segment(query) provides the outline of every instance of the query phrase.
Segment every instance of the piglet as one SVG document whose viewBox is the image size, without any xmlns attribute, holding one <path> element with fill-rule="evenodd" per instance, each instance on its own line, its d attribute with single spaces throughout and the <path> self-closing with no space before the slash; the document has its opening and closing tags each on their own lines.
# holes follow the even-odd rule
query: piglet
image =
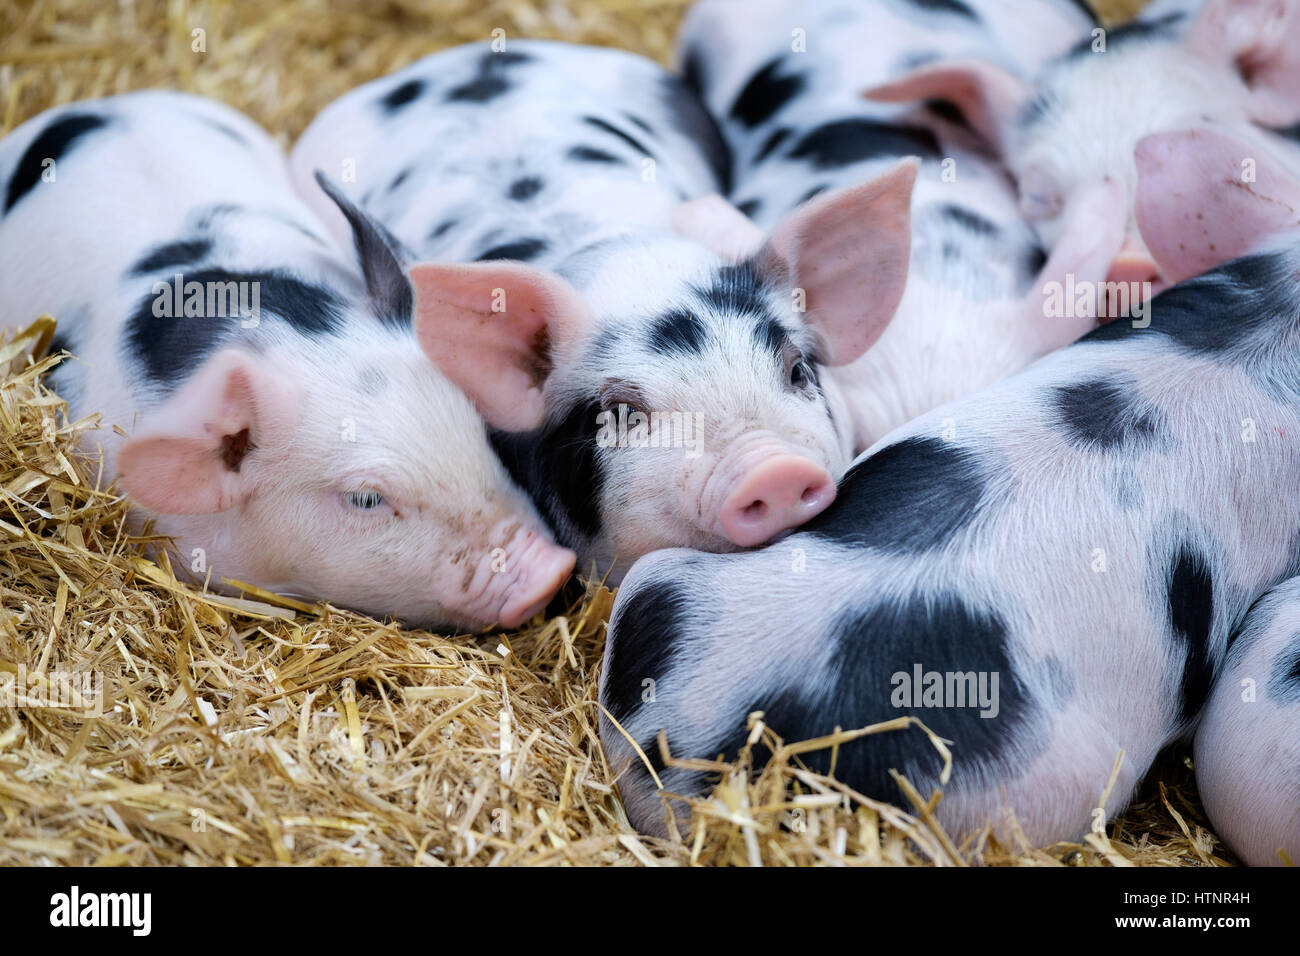
<svg viewBox="0 0 1300 956">
<path fill-rule="evenodd" d="M 1252 608 L 1234 637 L 1197 730 L 1194 748 L 1195 770 L 1199 793 L 1214 830 L 1243 862 L 1257 866 L 1300 862 L 1300 578 L 1292 578 L 1266 593 Z"/>
<path fill-rule="evenodd" d="M 942 781 L 942 758 L 918 728 L 859 737 L 836 748 L 835 776 L 870 798 L 901 801 L 891 770 L 906 774 L 922 794 L 943 785 L 937 816 L 958 838 L 989 825 L 1006 836 L 1009 810 L 1035 845 L 1075 838 L 1122 810 L 1161 747 L 1189 739 L 1228 651 L 1229 635 L 1261 594 L 1300 571 L 1300 514 L 1277 506 L 1300 493 L 1300 228 L 1300 182 L 1274 178 L 1255 189 L 1214 180 L 1239 167 L 1229 146 L 1218 163 L 1169 165 L 1207 171 L 1183 196 L 1164 187 L 1159 169 L 1138 178 L 1143 227 L 1162 228 L 1194 201 L 1213 205 L 1215 214 L 1194 221 L 1226 223 L 1228 235 L 1261 237 L 1239 257 L 1155 296 L 1146 329 L 1115 321 L 996 385 L 948 404 L 889 434 L 850 467 L 832 507 L 775 546 L 741 555 L 707 555 L 680 549 L 654 554 L 635 565 L 616 598 L 601 679 L 602 740 L 616 768 L 629 819 L 648 832 L 665 832 L 666 820 L 650 768 L 670 793 L 701 794 L 711 785 L 707 774 L 664 763 L 657 740 L 661 731 L 674 758 L 733 756 L 746 736 L 746 715 L 757 710 L 785 741 L 801 740 L 908 716 L 952 743 L 952 776 Z M 1291 825 L 1285 787 L 1270 785 L 1263 797 L 1272 835 Z M 1203 727 L 1200 752 L 1215 749 L 1206 806 L 1216 805 L 1217 760 L 1232 760 Z M 1154 141 L 1139 153 L 1154 158 L 1179 144 Z M 1287 745 L 1259 738 L 1247 759 Z M 1117 757 L 1122 756 L 1109 803 L 1100 801 Z M 830 769 L 830 753 L 804 755 L 817 770 Z M 1215 819 L 1226 834 L 1243 823 Z M 1208 132 L 1193 144 L 1203 155 Z"/>
<path fill-rule="evenodd" d="M 762 230 L 830 193 L 869 181 L 910 153 L 922 158 L 911 202 L 911 245 L 907 287 L 899 306 L 876 342 L 855 362 L 828 370 L 827 376 L 845 393 L 853 420 L 856 451 L 861 451 L 894 428 L 942 403 L 1012 374 L 1034 359 L 1083 335 L 1095 325 L 1099 310 L 1054 302 L 1050 293 L 1071 279 L 1081 286 L 1104 278 L 1110 254 L 1097 230 L 1112 228 L 1084 206 L 1076 210 L 1072 234 L 1045 263 L 1038 240 L 1019 214 L 1014 187 L 950 103 L 934 102 L 918 108 L 865 101 L 860 92 L 908 74 L 919 63 L 960 63 L 971 57 L 994 57 L 1008 69 L 1028 78 L 1044 60 L 1086 35 L 1092 21 L 1069 2 L 1012 3 L 982 0 L 951 4 L 876 2 L 810 4 L 794 0 L 704 0 L 692 6 L 678 42 L 684 72 L 716 118 L 735 156 L 730 220 L 747 221 L 751 244 L 762 242 Z M 747 233 L 745 224 L 712 231 L 731 243 Z"/>
<path fill-rule="evenodd" d="M 737 258 L 687 235 L 709 212 L 694 203 L 726 188 L 731 160 L 709 117 L 679 80 L 656 64 L 630 53 L 544 41 L 455 47 L 346 94 L 316 117 L 292 151 L 291 164 L 303 195 L 342 229 L 311 177 L 318 168 L 339 176 L 349 196 L 427 263 L 413 270 L 417 301 L 439 315 L 430 341 L 443 367 L 487 415 L 526 433 L 495 439 L 500 455 L 562 540 L 614 582 L 637 556 L 671 545 L 724 551 L 758 545 L 818 514 L 834 497 L 834 482 L 852 457 L 850 412 L 821 367 L 851 363 L 874 342 L 896 308 L 906 279 L 912 160 L 895 161 L 869 181 L 790 213 Z"/>
<path fill-rule="evenodd" d="M 1133 208 L 1136 183 L 1135 146 L 1147 134 L 1214 123 L 1244 136 L 1264 136 L 1256 127 L 1285 128 L 1300 122 L 1300 0 L 1207 0 L 1203 3 L 1163 2 L 1129 25 L 1089 37 L 1047 67 L 1034 84 L 992 62 L 978 59 L 925 66 L 866 93 L 873 100 L 900 103 L 941 98 L 956 102 L 1005 160 L 1017 182 L 1022 211 L 1049 250 L 1076 234 L 1071 219 L 1079 207 L 1090 208 L 1096 242 L 1109 244 L 1107 281 L 1141 294 L 1162 289 L 1172 278 L 1161 274 L 1142 238 Z M 1270 148 L 1290 155 L 1289 163 L 1300 168 L 1300 147 L 1278 135 Z M 1108 197 L 1097 191 L 1106 184 L 1119 187 Z"/>
<path fill-rule="evenodd" d="M 233 109 L 190 95 L 144 92 L 61 106 L 26 122 L 0 141 L 4 209 L 0 224 L 0 321 L 14 326 L 47 311 L 59 317 L 57 346 L 75 354 L 51 374 L 74 419 L 101 412 L 103 425 L 86 434 L 82 451 L 103 457 L 104 475 L 117 476 L 136 506 L 136 523 L 151 515 L 157 532 L 175 538 L 182 557 L 176 569 L 198 581 L 232 579 L 422 625 L 473 628 L 520 624 L 545 604 L 573 568 L 574 554 L 557 546 L 491 451 L 485 427 L 471 403 L 433 364 L 437 316 L 415 306 L 412 287 L 386 233 L 323 181 L 346 220 L 359 263 L 339 251 L 289 185 L 284 157 L 265 132 Z"/>
<path fill-rule="evenodd" d="M 1240 858 L 1251 865 L 1279 865 L 1284 851 L 1292 862 L 1300 861 L 1300 639 L 1300 578 L 1292 578 L 1265 594 L 1251 609 L 1232 640 L 1196 732 L 1194 752 L 1198 789 L 1214 830 Z M 1282 162 L 1262 152 L 1259 144 L 1213 126 L 1154 134 L 1140 141 L 1136 151 L 1139 179 L 1137 217 L 1155 260 L 1166 275 L 1194 275 L 1214 267 L 1219 261 L 1274 243 L 1260 238 L 1275 233 L 1282 242 L 1300 242 L 1300 178 Z M 1287 441 L 1286 433 L 1277 433 L 1271 440 Z M 1286 326 L 1277 329 L 1278 336 L 1289 334 Z"/>
</svg>

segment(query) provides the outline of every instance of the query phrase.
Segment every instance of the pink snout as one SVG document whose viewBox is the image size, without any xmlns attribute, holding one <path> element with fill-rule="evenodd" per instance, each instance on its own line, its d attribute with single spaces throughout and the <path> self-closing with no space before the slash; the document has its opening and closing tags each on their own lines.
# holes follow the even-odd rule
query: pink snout
<svg viewBox="0 0 1300 956">
<path fill-rule="evenodd" d="M 573 551 L 560 547 L 538 536 L 522 553 L 511 556 L 510 561 L 516 565 L 517 571 L 498 615 L 499 626 L 513 628 L 525 623 L 546 606 L 567 580 L 576 563 L 576 556 Z"/>
<path fill-rule="evenodd" d="M 1115 302 L 1099 293 L 1098 302 L 1098 316 L 1103 320 L 1111 320 L 1119 317 L 1118 311 L 1122 311 L 1126 303 L 1130 314 L 1145 300 L 1159 293 L 1167 285 L 1162 281 L 1159 267 L 1140 239 L 1129 237 L 1111 263 L 1106 278 L 1107 284 L 1112 287 L 1122 286 L 1126 294 Z"/>
<path fill-rule="evenodd" d="M 1159 268 L 1149 254 L 1123 251 L 1112 262 L 1107 277 L 1107 282 L 1144 283 L 1156 284 L 1160 280 Z"/>
<path fill-rule="evenodd" d="M 836 494 L 835 482 L 826 470 L 808 458 L 786 454 L 766 458 L 743 474 L 723 502 L 719 518 L 722 531 L 732 543 L 745 548 L 762 544 L 783 531 L 797 527 L 818 514 L 831 504 Z"/>
</svg>

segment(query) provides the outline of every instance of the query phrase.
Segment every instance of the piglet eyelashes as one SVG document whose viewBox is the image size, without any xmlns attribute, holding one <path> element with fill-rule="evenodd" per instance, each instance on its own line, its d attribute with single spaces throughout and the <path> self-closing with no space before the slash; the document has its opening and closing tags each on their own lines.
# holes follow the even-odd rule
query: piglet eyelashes
<svg viewBox="0 0 1300 956">
<path fill-rule="evenodd" d="M 649 410 L 649 403 L 645 395 L 637 385 L 620 380 L 607 380 L 601 387 L 599 391 L 599 400 L 602 411 L 609 411 L 620 405 L 625 405 L 634 411 L 645 412 Z"/>
</svg>

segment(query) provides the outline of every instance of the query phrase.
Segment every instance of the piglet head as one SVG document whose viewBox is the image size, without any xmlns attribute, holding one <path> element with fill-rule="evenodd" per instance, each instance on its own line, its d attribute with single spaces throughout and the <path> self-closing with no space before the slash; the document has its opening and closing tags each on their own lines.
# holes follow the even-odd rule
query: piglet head
<svg viewBox="0 0 1300 956">
<path fill-rule="evenodd" d="M 159 514 L 159 529 L 196 548 L 193 577 L 247 581 L 266 588 L 424 626 L 477 628 L 522 623 L 547 603 L 571 572 L 576 556 L 553 543 L 527 497 L 514 486 L 489 444 L 485 424 L 467 397 L 440 373 L 423 346 L 429 330 L 412 312 L 413 290 L 386 236 L 341 195 L 334 195 L 353 225 L 366 293 L 346 306 L 340 337 L 267 339 L 254 348 L 233 346 L 210 357 L 188 381 L 146 415 L 117 456 L 122 485 L 137 503 Z"/>
<path fill-rule="evenodd" d="M 758 545 L 816 515 L 834 500 L 834 483 L 851 456 L 848 416 L 818 367 L 854 361 L 883 333 L 903 293 L 910 249 L 909 209 L 917 161 L 906 160 L 878 180 L 806 203 L 767 237 L 717 196 L 687 204 L 674 216 L 675 234 L 608 241 L 571 264 L 577 286 L 556 275 L 517 263 L 427 264 L 413 269 L 418 311 L 432 314 L 426 347 L 490 420 L 538 431 L 537 470 L 575 537 L 609 541 L 606 558 L 628 562 L 656 548 L 684 546 L 717 551 Z"/>
<path fill-rule="evenodd" d="M 573 569 L 574 554 L 553 544 L 528 500 L 513 486 L 489 447 L 483 426 L 468 402 L 410 342 L 380 334 L 352 357 L 312 347 L 307 351 L 273 348 L 259 355 L 233 348 L 214 355 L 183 387 L 150 413 L 124 444 L 117 459 L 121 484 L 136 503 L 158 514 L 159 531 L 182 538 L 195 555 L 192 577 L 243 581 L 311 600 L 324 600 L 381 617 L 394 616 L 413 625 L 453 627 L 517 626 L 546 604 Z"/>
</svg>

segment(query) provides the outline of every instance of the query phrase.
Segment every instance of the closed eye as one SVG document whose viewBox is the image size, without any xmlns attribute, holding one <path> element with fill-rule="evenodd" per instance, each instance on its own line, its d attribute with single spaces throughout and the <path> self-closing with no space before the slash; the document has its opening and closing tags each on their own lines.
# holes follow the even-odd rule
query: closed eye
<svg viewBox="0 0 1300 956">
<path fill-rule="evenodd" d="M 350 506 L 359 510 L 372 510 L 380 507 L 386 502 L 384 497 L 380 492 L 369 490 L 344 492 L 342 496 L 345 502 Z"/>
</svg>

